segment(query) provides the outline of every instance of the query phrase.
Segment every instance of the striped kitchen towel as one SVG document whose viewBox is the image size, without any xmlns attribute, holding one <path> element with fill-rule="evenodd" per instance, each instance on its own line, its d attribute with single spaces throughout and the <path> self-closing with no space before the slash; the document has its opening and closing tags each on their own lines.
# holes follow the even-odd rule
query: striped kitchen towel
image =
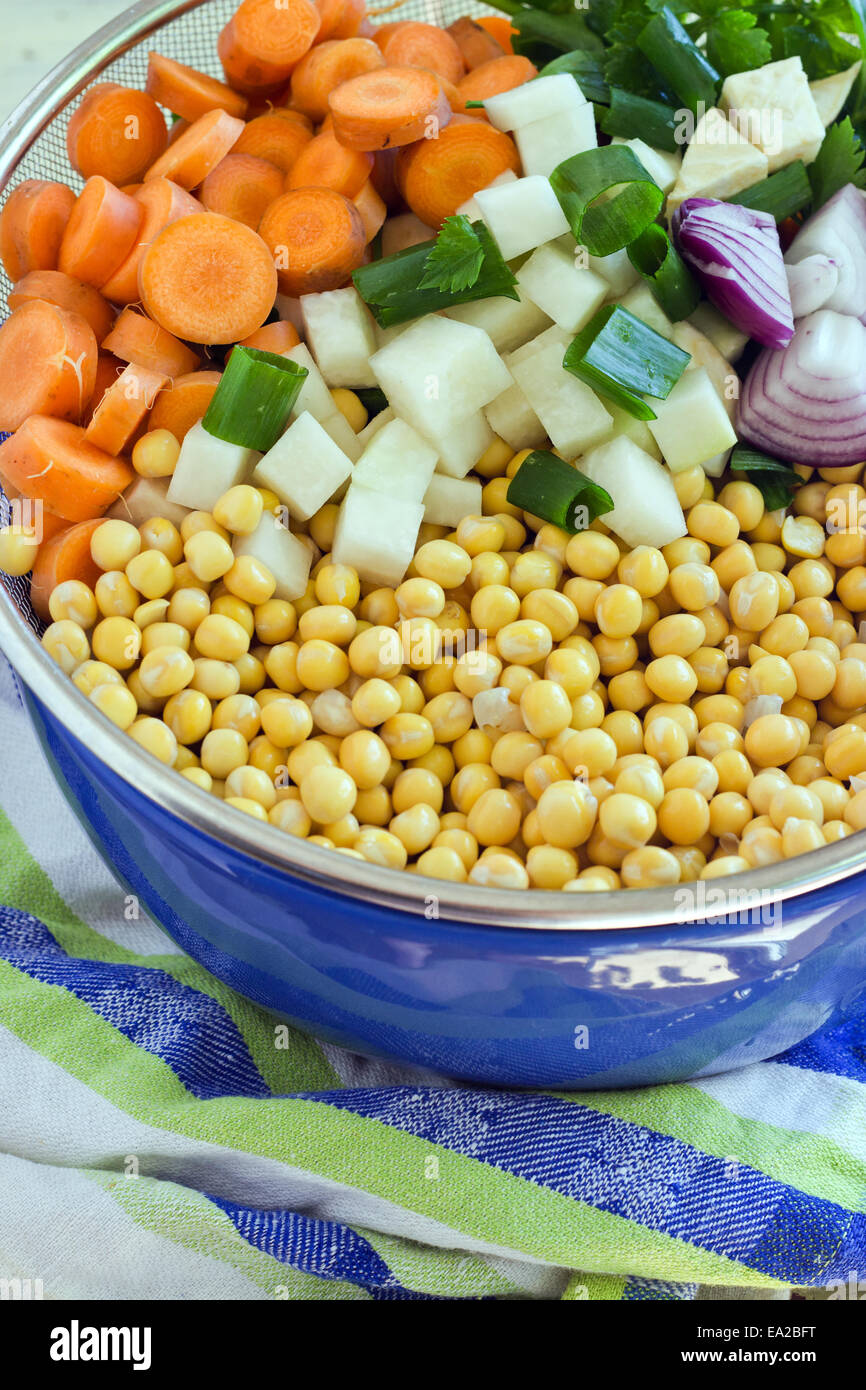
<svg viewBox="0 0 866 1390">
<path fill-rule="evenodd" d="M 689 1084 L 594 1094 L 506 1093 L 473 1089 L 357 1057 L 284 1027 L 181 954 L 155 924 L 134 914 L 55 786 L 23 711 L 15 680 L 0 658 L 0 1250 L 0 1287 L 28 1287 L 48 1299 L 689 1299 L 739 1285 L 748 1297 L 787 1297 L 787 1286 L 841 1284 L 866 1266 L 866 1007 L 772 1062 Z"/>
</svg>

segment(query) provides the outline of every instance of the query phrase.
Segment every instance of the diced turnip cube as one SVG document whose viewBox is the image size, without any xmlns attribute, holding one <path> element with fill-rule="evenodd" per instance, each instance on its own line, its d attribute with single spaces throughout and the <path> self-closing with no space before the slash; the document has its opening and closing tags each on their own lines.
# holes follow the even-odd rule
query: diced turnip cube
<svg viewBox="0 0 866 1390">
<path fill-rule="evenodd" d="M 187 506 L 168 500 L 169 477 L 152 478 L 137 476 L 108 511 L 106 516 L 126 520 L 137 527 L 154 517 L 164 517 L 178 528 L 189 510 Z"/>
<path fill-rule="evenodd" d="M 382 256 L 386 257 L 413 246 L 432 239 L 436 236 L 436 230 L 423 223 L 413 212 L 387 218 L 382 228 Z"/>
<path fill-rule="evenodd" d="M 740 382 L 736 372 L 707 336 L 686 319 L 675 323 L 670 339 L 677 346 L 690 354 L 690 360 L 686 368 L 687 373 L 703 367 L 709 377 L 715 391 L 732 424 L 735 423 Z"/>
<path fill-rule="evenodd" d="M 358 434 L 356 438 L 362 450 L 385 425 L 395 418 L 395 413 L 389 405 L 370 419 L 367 424 Z"/>
<path fill-rule="evenodd" d="M 457 213 L 467 216 L 471 222 L 481 219 L 482 213 L 474 195 L 457 207 Z M 482 187 L 491 188 L 516 181 L 517 175 L 510 169 L 504 171 L 489 183 Z"/>
<path fill-rule="evenodd" d="M 347 419 L 336 409 L 333 414 L 324 420 L 319 422 L 324 430 L 334 442 L 346 455 L 353 462 L 359 458 L 364 446 L 359 442 L 359 438 L 349 424 Z"/>
<path fill-rule="evenodd" d="M 255 531 L 249 535 L 233 537 L 233 549 L 236 556 L 251 555 L 260 561 L 273 575 L 277 583 L 275 597 L 291 601 L 301 597 L 305 593 L 313 558 L 312 549 L 280 523 L 278 517 L 266 511 Z"/>
<path fill-rule="evenodd" d="M 438 471 L 457 478 L 463 478 L 475 465 L 493 441 L 495 436 L 483 413 L 479 410 L 449 429 L 425 434 L 439 455 Z"/>
<path fill-rule="evenodd" d="M 337 413 L 330 391 L 308 347 L 301 343 L 282 354 L 307 369 L 308 375 L 304 380 L 294 406 L 291 418 L 295 419 L 305 412 L 310 414 L 321 423 Z"/>
<path fill-rule="evenodd" d="M 510 261 L 516 257 L 562 235 L 569 230 L 568 222 L 548 179 L 540 175 L 530 175 L 498 187 L 481 190 L 476 196 L 481 215 L 498 245 L 505 260 Z"/>
<path fill-rule="evenodd" d="M 499 353 L 510 352 L 541 333 L 550 323 L 549 315 L 523 293 L 518 301 L 499 296 L 454 306 L 444 311 L 447 317 L 478 327 L 487 333 Z"/>
<path fill-rule="evenodd" d="M 476 480 L 451 478 L 437 474 L 431 480 L 424 499 L 424 519 L 427 523 L 455 528 L 466 515 L 480 515 L 482 506 L 482 483 Z"/>
<path fill-rule="evenodd" d="M 707 338 L 722 356 L 729 362 L 737 362 L 749 340 L 749 336 L 733 324 L 712 305 L 707 301 L 703 301 L 690 317 L 690 323 Z"/>
<path fill-rule="evenodd" d="M 398 340 L 379 350 L 371 360 L 372 369 L 395 412 L 435 443 L 440 434 L 451 432 L 461 420 L 479 410 L 510 384 L 510 375 L 485 332 L 474 326 L 436 315 L 429 315 L 414 323 Z"/>
<path fill-rule="evenodd" d="M 340 289 L 301 296 L 300 302 L 305 328 L 305 337 L 328 387 L 369 387 L 377 384 L 369 365 L 369 359 L 377 349 L 372 316 L 355 288 L 348 287 Z"/>
<path fill-rule="evenodd" d="M 189 430 L 182 443 L 180 455 L 170 482 L 167 495 L 169 501 L 194 509 L 209 511 L 223 493 L 233 486 L 246 481 L 261 457 L 257 452 L 222 440 L 207 432 L 200 421 Z"/>
<path fill-rule="evenodd" d="M 578 269 L 572 256 L 556 245 L 548 244 L 535 250 L 517 273 L 517 281 L 523 293 L 567 333 L 577 333 L 601 306 L 608 294 L 608 284 L 590 269 Z"/>
<path fill-rule="evenodd" d="M 686 534 L 686 524 L 670 473 L 665 467 L 624 436 L 620 436 L 594 449 L 578 462 L 579 471 L 606 490 L 614 502 L 614 509 L 603 516 L 604 522 L 630 546 L 645 545 L 661 547 Z"/>
<path fill-rule="evenodd" d="M 606 400 L 605 405 L 613 419 L 613 432 L 615 436 L 624 436 L 637 445 L 654 459 L 661 460 L 661 452 L 646 422 L 635 418 L 632 414 L 610 400 Z"/>
<path fill-rule="evenodd" d="M 353 482 L 340 507 L 332 549 L 333 562 L 354 567 L 363 581 L 393 587 L 401 582 L 413 556 L 419 528 L 424 515 L 424 503 L 386 495 Z"/>
<path fill-rule="evenodd" d="M 572 458 L 599 443 L 612 432 L 612 418 L 599 398 L 584 382 L 562 368 L 563 348 L 553 340 L 547 347 L 512 365 L 513 375 L 545 429 L 555 449 Z"/>
<path fill-rule="evenodd" d="M 557 74 L 536 79 L 488 98 L 484 103 L 485 113 L 493 126 L 502 131 L 510 131 L 547 117 L 553 117 L 586 104 L 586 100 L 577 83 L 570 74 Z"/>
<path fill-rule="evenodd" d="M 559 164 L 574 155 L 598 147 L 593 105 L 586 103 L 575 109 L 560 112 L 518 127 L 514 133 L 524 173 L 528 175 L 538 174 L 548 177 Z"/>
<path fill-rule="evenodd" d="M 603 278 L 609 286 L 609 298 L 620 299 L 640 278 L 640 274 L 632 264 L 626 248 L 602 257 L 587 255 L 588 268 Z"/>
<path fill-rule="evenodd" d="M 305 411 L 292 424 L 262 459 L 255 471 L 254 478 L 257 485 L 269 488 L 287 505 L 292 516 L 305 520 L 315 513 L 351 475 L 352 463 L 333 441 L 321 424 Z"/>
<path fill-rule="evenodd" d="M 610 143 L 625 145 L 631 149 L 653 181 L 666 193 L 672 189 L 677 179 L 682 161 L 681 154 L 668 152 L 654 148 L 639 138 L 626 139 L 615 136 Z"/>
<path fill-rule="evenodd" d="M 383 328 L 378 324 L 375 325 L 375 333 L 377 350 L 386 346 L 401 336 L 412 326 L 412 320 L 402 323 Z"/>
<path fill-rule="evenodd" d="M 662 336 L 671 339 L 674 329 L 673 324 L 660 307 L 646 283 L 642 281 L 629 290 L 622 300 L 622 307 L 653 329 Z"/>
<path fill-rule="evenodd" d="M 516 452 L 525 448 L 535 448 L 542 444 L 546 437 L 546 432 L 521 388 L 516 383 L 485 408 L 486 418 L 494 433 L 502 438 Z"/>
<path fill-rule="evenodd" d="M 383 427 L 364 450 L 354 470 L 352 483 L 407 500 L 419 501 L 423 499 L 437 462 L 437 452 L 411 426 L 399 419 L 394 419 Z"/>
<path fill-rule="evenodd" d="M 504 360 L 509 371 L 513 371 L 513 365 L 527 360 L 535 354 L 555 345 L 559 348 L 563 356 L 573 337 L 557 324 L 553 324 L 536 337 L 506 356 Z"/>
<path fill-rule="evenodd" d="M 670 470 L 676 472 L 701 464 L 737 443 L 736 432 L 705 368 L 685 371 L 665 401 L 653 399 L 649 401 L 658 418 L 647 423 Z"/>
</svg>

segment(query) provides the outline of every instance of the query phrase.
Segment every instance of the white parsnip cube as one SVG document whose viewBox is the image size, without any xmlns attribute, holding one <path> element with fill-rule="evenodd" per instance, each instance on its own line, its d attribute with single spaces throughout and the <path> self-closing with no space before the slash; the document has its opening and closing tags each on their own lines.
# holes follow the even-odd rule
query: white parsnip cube
<svg viewBox="0 0 866 1390">
<path fill-rule="evenodd" d="M 483 219 L 497 243 L 504 260 L 509 261 L 569 231 L 569 225 L 548 179 L 540 175 L 530 175 L 507 184 L 482 190 L 475 196 Z"/>
<path fill-rule="evenodd" d="M 305 328 L 304 336 L 315 357 L 326 384 L 330 387 L 371 387 L 376 383 L 368 361 L 377 348 L 374 330 L 374 320 L 354 286 L 335 290 L 301 296 L 300 302 Z"/>
<path fill-rule="evenodd" d="M 399 419 L 394 419 L 377 432 L 360 457 L 353 473 L 353 485 L 361 485 L 388 495 L 412 501 L 422 501 L 436 467 L 437 453 L 410 425 Z"/>
<path fill-rule="evenodd" d="M 457 478 L 463 478 L 475 465 L 493 441 L 495 436 L 483 412 L 479 410 L 448 430 L 430 432 L 426 435 L 438 454 L 437 471 Z"/>
<path fill-rule="evenodd" d="M 640 272 L 631 264 L 626 247 L 605 257 L 587 256 L 587 267 L 605 280 L 608 286 L 608 298 L 619 299 L 640 279 Z"/>
<path fill-rule="evenodd" d="M 301 343 L 282 354 L 306 369 L 308 374 L 302 384 L 290 417 L 294 419 L 306 412 L 321 423 L 337 412 L 329 389 L 315 360 L 306 344 Z"/>
<path fill-rule="evenodd" d="M 524 173 L 528 175 L 541 175 L 548 177 L 558 165 L 572 156 L 597 147 L 597 137 L 593 105 L 586 103 L 578 107 L 519 126 L 514 133 Z"/>
<path fill-rule="evenodd" d="M 671 475 L 665 467 L 623 435 L 592 450 L 578 462 L 578 470 L 607 491 L 614 504 L 613 510 L 604 514 L 602 520 L 630 546 L 646 545 L 660 547 L 686 534 L 686 524 Z"/>
<path fill-rule="evenodd" d="M 824 138 L 824 127 L 799 55 L 766 64 L 759 68 L 728 75 L 722 88 L 720 104 L 737 130 L 768 158 L 769 174 L 800 158 L 807 164 L 814 160 Z"/>
<path fill-rule="evenodd" d="M 682 162 L 681 154 L 660 150 L 651 146 L 639 138 L 626 139 L 615 136 L 610 143 L 626 146 L 631 149 L 654 182 L 666 193 L 672 189 L 677 180 Z"/>
<path fill-rule="evenodd" d="M 622 307 L 646 324 L 663 337 L 671 339 L 675 326 L 663 311 L 646 283 L 642 281 L 626 293 L 622 299 Z"/>
<path fill-rule="evenodd" d="M 494 433 L 502 438 L 516 452 L 525 448 L 535 448 L 541 445 L 546 437 L 546 432 L 521 388 L 516 383 L 485 408 L 485 416 Z"/>
<path fill-rule="evenodd" d="M 573 334 L 579 331 L 602 305 L 608 294 L 608 284 L 591 270 L 577 268 L 573 257 L 557 245 L 547 244 L 534 251 L 517 273 L 518 284 L 525 296 L 565 331 Z"/>
<path fill-rule="evenodd" d="M 189 510 L 188 506 L 168 500 L 169 477 L 150 478 L 142 476 L 137 476 L 106 513 L 108 517 L 126 520 L 137 527 L 154 517 L 164 517 L 178 528 Z"/>
<path fill-rule="evenodd" d="M 466 515 L 480 515 L 482 508 L 482 483 L 473 479 L 456 479 L 437 474 L 431 480 L 424 499 L 424 519 L 427 523 L 455 528 Z"/>
<path fill-rule="evenodd" d="M 476 200 L 476 194 L 457 207 L 457 213 L 467 216 L 471 222 L 481 220 L 482 216 L 480 208 Z M 515 182 L 518 176 L 510 169 L 504 171 L 484 187 L 489 188 L 497 187 L 503 184 Z"/>
<path fill-rule="evenodd" d="M 350 476 L 352 471 L 352 462 L 333 441 L 321 424 L 306 412 L 296 419 L 262 459 L 255 471 L 254 478 L 257 485 L 271 489 L 288 508 L 292 516 L 305 520 L 314 514 Z"/>
<path fill-rule="evenodd" d="M 347 420 L 339 411 L 335 410 L 333 414 L 326 419 L 319 422 L 325 431 L 333 441 L 353 463 L 359 458 L 364 447 Z"/>
<path fill-rule="evenodd" d="M 578 84 L 570 74 L 556 74 L 535 79 L 510 90 L 493 96 L 484 101 L 484 110 L 492 126 L 502 131 L 511 131 L 541 119 L 553 117 L 588 104 Z"/>
<path fill-rule="evenodd" d="M 677 472 L 701 464 L 735 445 L 737 441 L 736 434 L 727 413 L 705 368 L 697 368 L 684 372 L 666 400 L 647 400 L 658 417 L 647 423 L 671 472 Z"/>
<path fill-rule="evenodd" d="M 168 488 L 167 496 L 169 501 L 189 508 L 210 511 L 221 495 L 231 487 L 247 480 L 261 457 L 256 451 L 219 439 L 207 432 L 200 420 L 188 432 L 184 438 L 178 460 Z"/>
<path fill-rule="evenodd" d="M 424 503 L 386 495 L 352 482 L 340 507 L 332 549 L 333 562 L 355 567 L 362 580 L 379 585 L 394 587 L 401 582 L 413 556 L 419 528 L 424 515 Z"/>
<path fill-rule="evenodd" d="M 513 364 L 512 371 L 516 382 L 520 386 L 545 429 L 554 447 L 568 458 L 572 458 L 599 443 L 612 432 L 611 415 L 590 387 L 562 367 L 563 348 L 554 341 L 543 349 Z"/>
<path fill-rule="evenodd" d="M 510 352 L 541 333 L 550 323 L 550 317 L 524 294 L 517 300 L 498 296 L 454 306 L 444 311 L 447 317 L 478 327 L 487 333 L 498 353 Z"/>
<path fill-rule="evenodd" d="M 233 537 L 233 549 L 236 556 L 249 555 L 259 560 L 272 574 L 276 581 L 275 597 L 291 601 L 301 597 L 305 593 L 312 561 L 311 548 L 289 531 L 274 514 L 266 511 L 255 531 L 249 535 Z"/>
<path fill-rule="evenodd" d="M 768 157 L 741 133 L 717 107 L 710 107 L 698 122 L 685 153 L 676 183 L 667 198 L 666 211 L 669 216 L 687 197 L 698 196 L 728 199 L 768 175 Z"/>
<path fill-rule="evenodd" d="M 435 443 L 440 434 L 450 432 L 463 420 L 479 410 L 510 384 L 509 374 L 486 333 L 474 326 L 436 315 L 429 315 L 414 323 L 398 340 L 379 350 L 371 360 L 371 366 L 381 387 L 398 416 L 406 420 Z"/>
<path fill-rule="evenodd" d="M 383 410 L 374 415 L 356 437 L 362 451 L 373 438 L 387 423 L 396 418 L 395 413 L 389 405 Z"/>
<path fill-rule="evenodd" d="M 750 337 L 736 326 L 707 301 L 703 301 L 690 317 L 689 322 L 708 339 L 721 355 L 729 362 L 736 362 L 742 354 Z"/>
<path fill-rule="evenodd" d="M 605 405 L 613 419 L 613 433 L 615 437 L 623 436 L 629 439 L 654 459 L 661 460 L 661 452 L 646 422 L 637 418 L 620 406 L 610 400 L 605 400 Z"/>
<path fill-rule="evenodd" d="M 842 110 L 852 87 L 859 74 L 862 65 L 859 61 L 843 71 L 809 83 L 809 88 L 821 121 L 825 128 L 835 121 Z"/>
</svg>

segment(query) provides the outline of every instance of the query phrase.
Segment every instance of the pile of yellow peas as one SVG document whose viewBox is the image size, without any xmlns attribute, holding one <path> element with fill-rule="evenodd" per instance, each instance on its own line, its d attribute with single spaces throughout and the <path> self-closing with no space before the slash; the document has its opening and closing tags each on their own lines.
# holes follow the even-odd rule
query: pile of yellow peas
<svg viewBox="0 0 866 1390">
<path fill-rule="evenodd" d="M 454 532 L 423 524 L 413 563 L 397 589 L 366 584 L 330 556 L 338 507 L 328 503 L 301 528 L 314 560 L 308 589 L 295 603 L 274 598 L 274 577 L 253 558 L 234 558 L 231 536 L 250 533 L 276 496 L 248 485 L 232 487 L 208 514 L 190 511 L 179 529 L 159 516 L 140 526 L 109 519 L 93 534 L 92 555 L 102 574 L 94 589 L 73 580 L 54 589 L 43 645 L 99 710 L 168 767 L 231 806 L 288 833 L 352 857 L 438 879 L 504 888 L 592 892 L 714 878 L 785 860 L 866 826 L 866 680 L 866 640 L 858 640 L 859 614 L 866 614 L 866 538 L 859 526 L 866 500 L 859 467 L 827 477 L 808 468 L 788 513 L 767 513 L 760 490 L 744 479 L 714 483 L 697 467 L 674 476 L 689 535 L 661 548 L 625 546 L 600 520 L 573 536 L 508 504 L 507 485 L 524 457 L 497 439 L 480 459 L 484 515 L 465 517 Z M 170 472 L 178 442 L 148 434 L 137 443 L 133 461 L 140 473 Z M 334 400 L 357 430 L 364 422 L 363 406 L 351 392 L 338 391 Z"/>
</svg>

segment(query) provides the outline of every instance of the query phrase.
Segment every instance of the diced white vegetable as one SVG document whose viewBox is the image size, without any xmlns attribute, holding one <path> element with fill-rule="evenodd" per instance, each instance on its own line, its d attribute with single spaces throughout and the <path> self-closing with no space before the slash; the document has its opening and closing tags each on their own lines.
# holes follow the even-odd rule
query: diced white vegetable
<svg viewBox="0 0 866 1390">
<path fill-rule="evenodd" d="M 280 523 L 278 517 L 266 511 L 255 531 L 247 536 L 234 536 L 233 549 L 236 556 L 251 555 L 260 561 L 273 575 L 277 583 L 275 597 L 291 601 L 301 597 L 305 592 L 313 559 L 313 550 Z"/>
<path fill-rule="evenodd" d="M 370 419 L 367 424 L 358 434 L 356 438 L 362 450 L 385 425 L 395 418 L 395 413 L 389 405 Z"/>
<path fill-rule="evenodd" d="M 514 133 L 524 173 L 528 175 L 538 174 L 548 178 L 558 164 L 574 155 L 597 147 L 597 137 L 593 105 L 586 103 L 574 109 L 565 110 L 518 127 Z"/>
<path fill-rule="evenodd" d="M 535 250 L 517 273 L 517 281 L 524 295 L 534 302 L 546 315 L 567 332 L 576 333 L 585 325 L 607 297 L 608 284 L 590 269 L 581 269 L 576 266 L 573 257 L 556 245 L 548 244 Z"/>
<path fill-rule="evenodd" d="M 504 259 L 508 261 L 557 237 L 569 230 L 568 222 L 548 179 L 539 175 L 531 175 L 506 184 L 481 190 L 476 196 L 481 215 L 498 245 Z"/>
<path fill-rule="evenodd" d="M 473 468 L 495 438 L 484 414 L 479 410 L 447 430 L 425 432 L 425 436 L 432 443 L 439 457 L 437 468 L 439 472 L 461 479 Z"/>
<path fill-rule="evenodd" d="M 552 324 L 549 328 L 510 354 L 504 359 L 509 371 L 513 371 L 513 365 L 527 360 L 537 353 L 545 350 L 552 345 L 558 346 L 562 356 L 571 341 L 571 336 L 557 324 Z"/>
<path fill-rule="evenodd" d="M 485 408 L 486 418 L 494 433 L 502 438 L 516 452 L 525 448 L 535 448 L 542 444 L 546 437 L 546 432 L 521 388 L 515 383 Z"/>
<path fill-rule="evenodd" d="M 646 324 L 663 337 L 671 338 L 673 331 L 673 325 L 660 307 L 646 283 L 642 281 L 630 290 L 622 299 L 622 307 Z"/>
<path fill-rule="evenodd" d="M 518 87 L 491 97 L 484 102 L 485 113 L 493 126 L 502 131 L 510 131 L 547 117 L 552 117 L 587 104 L 578 84 L 570 74 L 557 74 L 535 79 Z"/>
<path fill-rule="evenodd" d="M 623 436 L 629 439 L 654 459 L 661 460 L 661 453 L 656 442 L 645 421 L 636 418 L 629 412 L 609 399 L 605 399 L 605 406 L 611 415 L 613 422 L 613 432 L 615 436 Z"/>
<path fill-rule="evenodd" d="M 629 258 L 627 250 L 625 248 L 604 257 L 587 256 L 588 268 L 605 280 L 609 288 L 608 298 L 620 299 L 641 277 Z"/>
<path fill-rule="evenodd" d="M 510 352 L 541 333 L 550 323 L 549 316 L 525 295 L 521 294 L 519 301 L 499 296 L 454 306 L 444 311 L 446 316 L 479 328 L 487 333 L 498 353 Z"/>
<path fill-rule="evenodd" d="M 665 467 L 638 447 L 632 440 L 620 436 L 594 449 L 578 462 L 579 471 L 604 488 L 614 501 L 614 510 L 604 514 L 604 522 L 630 546 L 645 545 L 661 547 L 686 534 L 687 528 L 671 475 Z"/>
<path fill-rule="evenodd" d="M 107 512 L 108 517 L 119 518 L 138 526 L 155 517 L 164 517 L 178 528 L 189 510 L 187 506 L 168 500 L 169 477 L 150 478 L 137 475 L 135 479 Z"/>
<path fill-rule="evenodd" d="M 261 457 L 259 453 L 217 438 L 207 432 L 200 420 L 188 432 L 184 438 L 178 460 L 168 488 L 168 500 L 189 508 L 210 511 L 220 496 L 232 486 L 246 481 Z"/>
<path fill-rule="evenodd" d="M 376 348 L 373 318 L 354 286 L 335 290 L 301 296 L 300 302 L 305 328 L 305 338 L 315 357 L 326 384 L 330 387 L 369 387 L 377 384 L 368 363 Z"/>
<path fill-rule="evenodd" d="M 655 148 L 638 138 L 626 139 L 615 136 L 610 143 L 624 145 L 630 148 L 657 185 L 667 194 L 675 185 L 682 163 L 681 153 L 673 153 Z"/>
<path fill-rule="evenodd" d="M 733 324 L 712 305 L 704 300 L 690 317 L 691 324 L 707 337 L 720 354 L 729 362 L 737 362 L 749 340 L 748 336 Z"/>
<path fill-rule="evenodd" d="M 436 315 L 429 315 L 414 323 L 398 340 L 379 350 L 370 360 L 373 371 L 395 412 L 435 443 L 440 435 L 451 432 L 460 421 L 479 410 L 510 384 L 510 375 L 485 332 L 474 326 Z"/>
<path fill-rule="evenodd" d="M 766 64 L 754 70 L 731 74 L 723 84 L 720 102 L 732 125 L 768 158 L 770 174 L 798 158 L 809 164 L 817 154 L 824 137 L 824 126 L 809 87 L 800 56 Z"/>
<path fill-rule="evenodd" d="M 327 385 L 308 347 L 303 342 L 282 354 L 307 369 L 308 376 L 304 379 L 290 418 L 294 419 L 306 412 L 322 423 L 336 413 L 334 402 Z"/>
<path fill-rule="evenodd" d="M 677 181 L 667 198 L 666 209 L 669 214 L 689 196 L 703 196 L 726 199 L 768 175 L 768 157 L 733 126 L 718 108 L 710 108 L 698 123 L 684 156 Z"/>
<path fill-rule="evenodd" d="M 457 213 L 467 216 L 471 222 L 481 219 L 482 213 L 474 195 L 457 207 Z M 501 186 L 502 184 L 515 182 L 518 176 L 510 169 L 504 171 L 488 184 L 484 185 L 485 189 Z"/>
<path fill-rule="evenodd" d="M 720 477 L 724 472 L 729 460 L 732 450 L 727 449 L 705 461 L 700 466 L 707 477 Z"/>
<path fill-rule="evenodd" d="M 846 101 L 849 93 L 860 71 L 862 65 L 859 61 L 843 71 L 809 83 L 809 87 L 820 118 L 825 128 L 835 121 Z"/>
<path fill-rule="evenodd" d="M 377 324 L 375 326 L 375 333 L 377 349 L 384 347 L 394 341 L 398 338 L 411 327 L 411 321 L 394 325 L 384 328 Z"/>
<path fill-rule="evenodd" d="M 739 378 L 729 363 L 712 343 L 709 338 L 684 319 L 674 326 L 670 337 L 674 344 L 690 354 L 691 360 L 686 369 L 686 373 L 702 367 L 705 370 L 718 397 L 733 425 L 736 415 L 736 405 L 739 392 Z"/>
<path fill-rule="evenodd" d="M 414 501 L 422 501 L 437 463 L 437 453 L 410 425 L 399 419 L 394 419 L 377 432 L 360 457 L 353 473 L 353 485 L 361 485 L 388 495 Z"/>
<path fill-rule="evenodd" d="M 563 347 L 552 340 L 547 346 L 512 365 L 513 375 L 539 418 L 555 449 L 572 458 L 599 443 L 612 432 L 612 418 L 602 402 L 585 383 L 562 367 Z"/>
<path fill-rule="evenodd" d="M 255 470 L 254 478 L 257 485 L 269 488 L 286 504 L 292 516 L 305 520 L 314 514 L 352 474 L 352 462 L 333 441 L 319 422 L 306 412 L 296 419 L 263 458 Z"/>
<path fill-rule="evenodd" d="M 666 400 L 653 399 L 649 401 L 658 418 L 647 423 L 670 470 L 677 472 L 705 462 L 736 444 L 736 434 L 723 404 L 705 368 L 696 368 L 684 372 Z"/>
<path fill-rule="evenodd" d="M 480 515 L 482 506 L 482 484 L 478 480 L 450 478 L 436 473 L 431 480 L 424 498 L 424 519 L 427 523 L 455 528 L 466 515 Z"/>
<path fill-rule="evenodd" d="M 388 218 L 382 226 L 382 256 L 386 257 L 413 246 L 432 239 L 436 236 L 436 230 L 423 223 L 414 213 L 409 212 Z"/>
<path fill-rule="evenodd" d="M 332 440 L 346 455 L 353 462 L 359 458 L 364 446 L 359 441 L 359 436 L 355 434 L 347 420 L 339 411 L 335 410 L 333 414 L 319 423 Z"/>
<path fill-rule="evenodd" d="M 340 507 L 332 549 L 333 562 L 354 567 L 365 582 L 394 587 L 401 582 L 413 556 L 419 528 L 424 515 L 424 503 L 393 497 L 352 483 Z"/>
</svg>

